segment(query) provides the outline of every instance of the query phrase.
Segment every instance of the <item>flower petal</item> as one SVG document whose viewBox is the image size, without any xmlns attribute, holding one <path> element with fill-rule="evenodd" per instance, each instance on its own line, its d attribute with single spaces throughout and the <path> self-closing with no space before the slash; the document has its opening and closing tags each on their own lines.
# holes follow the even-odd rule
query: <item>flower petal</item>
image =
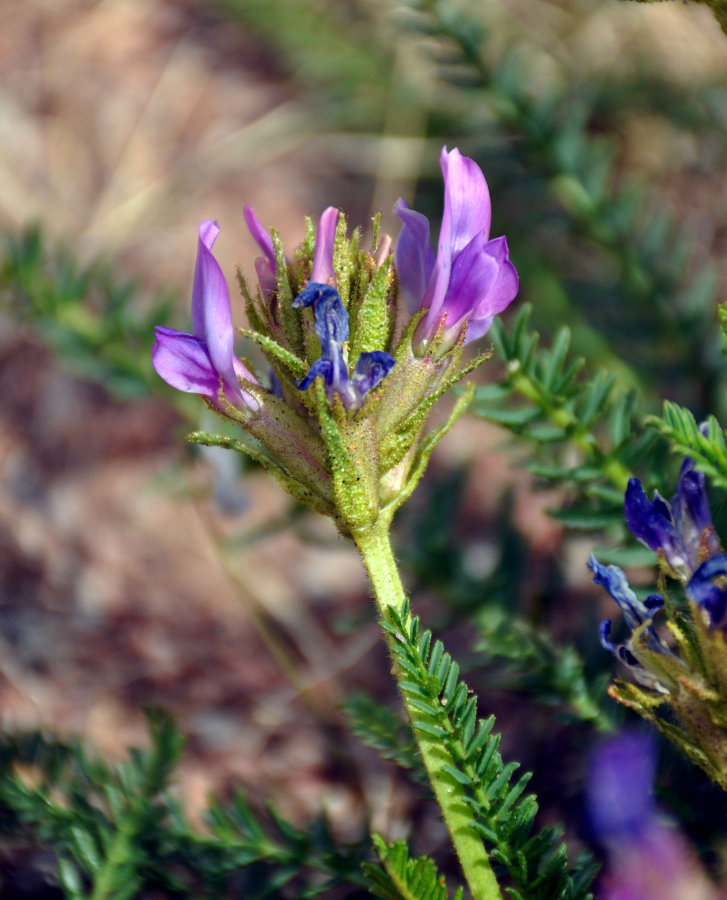
<svg viewBox="0 0 727 900">
<path fill-rule="evenodd" d="M 404 200 L 400 198 L 395 207 L 394 212 L 402 220 L 403 227 L 396 244 L 395 259 L 400 291 L 410 315 L 414 314 L 421 306 L 429 280 L 435 265 L 435 257 L 430 240 L 430 225 L 426 216 L 410 209 Z"/>
<path fill-rule="evenodd" d="M 628 483 L 624 500 L 624 507 L 626 522 L 633 535 L 653 551 L 663 550 L 666 560 L 673 569 L 677 570 L 686 564 L 679 536 L 670 507 L 659 495 L 655 496 L 655 501 L 650 501 L 645 493 L 639 480 L 631 477 Z"/>
<path fill-rule="evenodd" d="M 453 257 L 467 246 L 476 234 L 484 231 L 485 241 L 489 236 L 491 221 L 491 204 L 489 191 L 484 175 L 478 165 L 471 159 L 462 155 L 457 148 L 448 153 L 445 146 L 441 151 L 440 162 L 445 184 L 445 203 L 439 242 L 439 256 Z"/>
<path fill-rule="evenodd" d="M 721 554 L 721 546 L 714 527 L 706 491 L 704 475 L 696 470 L 692 460 L 686 459 L 682 466 L 676 493 L 672 502 L 675 520 L 679 529 L 692 571 L 696 570 L 706 555 L 713 556 Z"/>
<path fill-rule="evenodd" d="M 588 566 L 594 574 L 593 582 L 605 588 L 618 605 L 629 628 L 635 629 L 651 618 L 651 614 L 638 599 L 628 583 L 625 573 L 616 565 L 603 565 L 591 554 Z"/>
<path fill-rule="evenodd" d="M 334 207 L 329 207 L 321 214 L 316 240 L 314 258 L 310 277 L 310 281 L 325 284 L 333 283 L 335 279 L 333 268 L 333 253 L 336 230 L 339 214 L 339 210 Z"/>
<path fill-rule="evenodd" d="M 494 316 L 507 307 L 517 294 L 518 286 L 517 272 L 507 256 L 507 244 L 504 237 L 486 243 L 483 234 L 478 234 L 462 252 L 455 258 L 447 291 L 442 309 L 447 313 L 447 328 L 453 328 L 463 317 L 468 317 L 466 344 L 480 337 L 488 330 Z M 433 328 L 439 323 L 432 321 L 429 325 Z"/>
<path fill-rule="evenodd" d="M 212 400 L 216 400 L 221 386 L 220 377 L 216 371 L 205 346 L 197 337 L 159 326 L 155 330 L 156 340 L 152 349 L 153 366 L 160 377 L 173 387 L 182 391 L 201 394 Z"/>
<path fill-rule="evenodd" d="M 233 361 L 234 332 L 227 284 L 221 269 L 211 250 L 219 231 L 219 225 L 211 220 L 205 220 L 200 224 L 197 256 L 192 295 L 192 313 L 193 329 L 195 336 L 205 343 L 211 360 L 216 370 L 228 385 L 236 385 Z"/>
<path fill-rule="evenodd" d="M 658 812 L 652 794 L 652 786 L 655 764 L 655 745 L 648 735 L 633 731 L 603 742 L 592 756 L 588 784 L 588 807 L 593 827 L 598 837 L 603 842 L 633 840 L 651 827 Z"/>
<path fill-rule="evenodd" d="M 395 365 L 395 358 L 390 354 L 383 351 L 372 351 L 360 353 L 351 381 L 354 389 L 361 398 L 369 391 L 375 388 L 389 373 Z"/>
<path fill-rule="evenodd" d="M 723 627 L 727 622 L 727 591 L 724 580 L 727 576 L 727 555 L 721 554 L 705 561 L 697 570 L 687 584 L 687 592 L 691 599 L 706 610 L 712 627 Z M 720 580 L 715 584 L 715 578 Z"/>
<path fill-rule="evenodd" d="M 243 215 L 249 231 L 251 235 L 272 267 L 273 272 L 275 272 L 276 262 L 276 257 L 272 239 L 267 231 L 259 222 L 253 209 L 250 205 L 245 205 L 243 209 Z"/>
</svg>

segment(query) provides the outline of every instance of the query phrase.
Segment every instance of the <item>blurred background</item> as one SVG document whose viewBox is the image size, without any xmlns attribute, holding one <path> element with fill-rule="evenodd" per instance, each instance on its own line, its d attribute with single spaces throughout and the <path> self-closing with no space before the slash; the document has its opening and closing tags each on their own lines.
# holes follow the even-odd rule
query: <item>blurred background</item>
<svg viewBox="0 0 727 900">
<path fill-rule="evenodd" d="M 547 343 L 565 322 L 591 372 L 603 366 L 638 391 L 646 413 L 664 396 L 688 404 L 697 417 L 727 412 L 716 305 L 724 296 L 726 265 L 727 41 L 705 7 L 582 0 L 416 0 L 218 0 L 31 0 L 5 9 L 0 44 L 0 719 L 6 732 L 37 728 L 84 737 L 109 760 L 146 741 L 143 704 L 159 703 L 175 714 L 188 741 L 176 788 L 194 817 L 214 792 L 238 783 L 300 822 L 324 806 L 341 835 L 354 835 L 366 819 L 392 833 L 420 815 L 420 841 L 436 847 L 444 837 L 417 790 L 345 732 L 341 703 L 360 689 L 397 706 L 366 583 L 354 550 L 328 524 L 294 507 L 259 470 L 185 446 L 184 434 L 196 426 L 215 427 L 196 398 L 176 395 L 152 373 L 149 353 L 155 323 L 186 329 L 198 221 L 215 217 L 223 229 L 214 249 L 234 294 L 236 264 L 251 276 L 256 247 L 243 226 L 245 202 L 292 247 L 303 237 L 304 217 L 336 204 L 369 234 L 369 216 L 381 209 L 385 229 L 397 233 L 392 207 L 399 195 L 437 222 L 443 202 L 438 153 L 444 144 L 477 159 L 488 177 L 493 204 L 493 235 L 506 233 L 533 321 Z M 415 607 L 461 658 L 486 710 L 498 712 L 505 753 L 533 766 L 547 815 L 566 817 L 577 844 L 585 749 L 593 739 L 593 715 L 534 704 L 529 678 L 482 648 L 515 609 L 531 647 L 551 639 L 579 648 L 587 678 L 601 693 L 611 661 L 597 644 L 597 624 L 610 602 L 588 582 L 587 553 L 621 532 L 576 532 L 546 512 L 567 500 L 564 487 L 544 486 L 516 465 L 526 450 L 493 422 L 470 416 L 438 448 L 429 476 L 399 522 L 396 540 Z M 686 809 L 679 813 L 695 839 L 714 840 L 716 826 Z M 693 797 L 709 788 L 674 760 L 679 777 L 694 778 Z M 485 376 L 497 383 L 503 367 L 494 360 Z"/>
</svg>

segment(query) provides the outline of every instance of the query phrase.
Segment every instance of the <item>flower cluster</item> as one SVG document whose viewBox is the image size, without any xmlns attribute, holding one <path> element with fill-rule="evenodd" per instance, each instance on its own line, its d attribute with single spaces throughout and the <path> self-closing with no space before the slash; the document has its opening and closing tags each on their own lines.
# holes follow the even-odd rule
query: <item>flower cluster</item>
<svg viewBox="0 0 727 900">
<path fill-rule="evenodd" d="M 496 313 L 504 309 L 517 293 L 517 278 L 504 237 L 489 241 L 490 203 L 485 177 L 473 161 L 446 147 L 441 158 L 445 192 L 444 213 L 436 259 L 429 244 L 429 222 L 400 200 L 396 210 L 404 225 L 393 257 L 390 239 L 377 233 L 371 251 L 363 250 L 358 229 L 348 238 L 344 215 L 333 206 L 324 210 L 315 233 L 309 222 L 306 240 L 292 256 L 287 256 L 276 233 L 263 227 L 251 207 L 244 208 L 245 221 L 262 254 L 256 260 L 257 288 L 240 279 L 251 330 L 241 332 L 258 345 L 267 362 L 268 373 L 256 374 L 251 363 L 236 356 L 230 299 L 224 276 L 211 250 L 220 228 L 210 220 L 201 223 L 192 296 L 192 334 L 157 327 L 152 359 L 157 373 L 176 389 L 200 394 L 212 409 L 242 426 L 240 440 L 197 432 L 189 437 L 196 442 L 230 447 L 258 458 L 298 500 L 335 518 L 344 534 L 369 527 L 384 511 L 390 516 L 413 489 L 436 442 L 468 404 L 471 391 L 461 398 L 446 425 L 425 435 L 425 426 L 433 405 L 445 391 L 486 358 L 485 353 L 465 363 L 463 346 L 484 334 Z"/>
<path fill-rule="evenodd" d="M 640 602 L 620 567 L 602 565 L 592 555 L 589 564 L 596 583 L 606 588 L 620 608 L 629 633 L 622 643 L 612 642 L 610 620 L 601 625 L 601 642 L 631 673 L 636 683 L 618 682 L 608 690 L 612 696 L 653 722 L 717 782 L 727 788 L 727 642 L 725 635 L 727 600 L 727 556 L 722 551 L 709 508 L 704 477 L 689 459 L 683 463 L 675 495 L 669 503 L 656 492 L 650 500 L 638 479 L 630 479 L 625 496 L 625 517 L 634 536 L 657 554 L 661 571 L 660 594 L 651 594 Z M 682 584 L 685 600 L 670 599 L 666 592 L 668 578 Z M 658 611 L 663 613 L 669 642 L 657 632 L 653 620 Z"/>
</svg>

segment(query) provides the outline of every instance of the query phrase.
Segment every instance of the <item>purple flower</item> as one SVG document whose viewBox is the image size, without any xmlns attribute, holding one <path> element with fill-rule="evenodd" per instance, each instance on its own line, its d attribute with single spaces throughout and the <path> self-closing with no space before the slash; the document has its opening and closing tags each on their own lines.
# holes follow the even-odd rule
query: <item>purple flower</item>
<svg viewBox="0 0 727 900">
<path fill-rule="evenodd" d="M 654 771 L 654 745 L 649 736 L 639 733 L 625 733 L 600 744 L 591 757 L 586 797 L 588 814 L 595 834 L 607 852 L 607 874 L 599 896 L 604 900 L 716 900 L 717 893 L 694 858 L 682 835 L 665 821 L 652 795 Z"/>
<path fill-rule="evenodd" d="M 625 573 L 616 565 L 604 566 L 591 554 L 588 566 L 594 573 L 593 581 L 606 589 L 619 606 L 626 624 L 632 633 L 624 644 L 614 644 L 610 638 L 611 621 L 607 620 L 602 623 L 600 629 L 601 645 L 629 668 L 636 680 L 645 685 L 658 690 L 660 686 L 658 680 L 644 665 L 639 657 L 642 648 L 650 651 L 673 656 L 671 651 L 658 635 L 651 623 L 654 615 L 664 604 L 663 598 L 655 594 L 649 596 L 643 604 L 629 586 Z"/>
<path fill-rule="evenodd" d="M 329 396 L 338 395 L 345 408 L 355 408 L 362 404 L 366 393 L 376 387 L 394 366 L 394 357 L 383 351 L 364 352 L 360 354 L 352 377 L 350 379 L 344 351 L 349 335 L 349 325 L 348 314 L 336 289 L 324 283 L 310 282 L 292 303 L 294 307 L 301 308 L 313 306 L 315 329 L 321 345 L 321 357 L 315 361 L 304 378 L 296 383 L 300 390 L 307 390 L 317 376 L 322 377 Z"/>
<path fill-rule="evenodd" d="M 589 816 L 596 836 L 604 843 L 615 841 L 638 839 L 646 830 L 658 811 L 652 795 L 652 785 L 654 773 L 654 742 L 650 735 L 640 732 L 626 732 L 617 738 L 604 741 L 597 747 L 590 760 L 587 800 Z"/>
<path fill-rule="evenodd" d="M 627 523 L 634 536 L 655 552 L 661 551 L 672 571 L 685 580 L 691 577 L 705 559 L 721 552 L 715 531 L 706 495 L 704 475 L 694 469 L 694 462 L 686 459 L 681 470 L 676 493 L 670 505 L 656 491 L 653 500 L 648 499 L 639 480 L 634 478 L 630 479 L 625 494 L 625 515 Z"/>
<path fill-rule="evenodd" d="M 251 205 L 245 205 L 243 209 L 244 218 L 251 235 L 263 253 L 264 256 L 255 258 L 255 269 L 261 289 L 265 295 L 276 289 L 276 257 L 273 243 L 270 236 L 260 223 Z"/>
<path fill-rule="evenodd" d="M 518 293 L 518 275 L 509 259 L 505 236 L 488 241 L 491 221 L 491 207 L 488 187 L 482 172 L 473 160 L 463 156 L 456 148 L 449 153 L 444 147 L 440 159 L 445 186 L 444 209 L 436 258 L 431 248 L 429 222 L 425 216 L 410 209 L 402 198 L 396 203 L 395 212 L 404 224 L 396 247 L 395 262 L 401 292 L 411 314 L 424 309 L 428 310 L 415 335 L 415 343 L 424 350 L 442 325 L 445 331 L 445 347 L 452 346 L 467 326 L 465 344 L 483 336 L 491 325 L 494 315 L 504 310 Z"/>
<path fill-rule="evenodd" d="M 727 555 L 720 554 L 706 560 L 696 571 L 686 586 L 687 593 L 690 598 L 705 610 L 711 628 L 724 628 L 727 624 Z"/>
<path fill-rule="evenodd" d="M 234 335 L 228 289 L 221 268 L 211 252 L 220 227 L 213 220 L 206 220 L 199 225 L 198 248 L 192 295 L 192 312 L 193 334 L 182 333 L 166 327 L 156 327 L 155 332 L 156 340 L 152 350 L 153 365 L 160 377 L 179 390 L 200 394 L 224 412 L 224 405 L 220 398 L 221 389 L 229 404 L 240 409 L 259 410 L 259 404 L 251 394 L 240 386 L 239 378 L 257 384 L 256 379 L 234 354 Z"/>
<path fill-rule="evenodd" d="M 335 278 L 333 270 L 333 253 L 336 230 L 339 214 L 339 210 L 334 207 L 328 207 L 323 212 L 320 219 L 316 239 L 313 263 L 310 278 L 310 283 L 327 284 L 335 284 Z"/>
<path fill-rule="evenodd" d="M 334 243 L 339 211 L 336 207 L 327 207 L 321 215 L 316 240 L 314 256 L 310 281 L 327 284 L 335 281 L 332 264 Z M 255 259 L 255 268 L 260 286 L 264 294 L 270 294 L 276 287 L 276 257 L 272 238 L 257 218 L 251 205 L 245 205 L 243 211 L 245 220 L 251 235 L 264 255 Z"/>
</svg>

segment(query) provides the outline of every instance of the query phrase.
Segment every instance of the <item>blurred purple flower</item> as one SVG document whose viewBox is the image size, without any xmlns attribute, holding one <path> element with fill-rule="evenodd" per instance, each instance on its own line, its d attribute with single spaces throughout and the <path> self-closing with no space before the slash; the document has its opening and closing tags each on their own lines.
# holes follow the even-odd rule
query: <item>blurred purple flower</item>
<svg viewBox="0 0 727 900">
<path fill-rule="evenodd" d="M 453 346 L 467 324 L 465 343 L 478 339 L 487 332 L 495 315 L 505 309 L 518 293 L 518 275 L 509 259 L 506 237 L 488 240 L 491 222 L 491 207 L 488 187 L 482 172 L 474 161 L 462 155 L 457 148 L 449 152 L 444 147 L 440 159 L 445 186 L 444 209 L 436 258 L 431 248 L 429 221 L 425 216 L 409 208 L 402 198 L 396 203 L 395 212 L 404 224 L 396 246 L 395 263 L 401 292 L 411 315 L 422 308 L 428 310 L 415 335 L 415 344 L 425 349 L 443 322 L 445 331 L 445 346 Z"/>
<path fill-rule="evenodd" d="M 670 505 L 656 491 L 653 500 L 648 499 L 639 480 L 635 478 L 630 479 L 625 493 L 625 514 L 627 523 L 634 536 L 655 552 L 661 550 L 667 563 L 674 572 L 685 580 L 691 577 L 705 558 L 718 554 L 721 548 L 715 531 L 707 499 L 704 475 L 696 470 L 691 460 L 685 460 L 681 470 L 676 493 Z"/>
<path fill-rule="evenodd" d="M 153 365 L 160 377 L 173 387 L 183 391 L 201 394 L 219 409 L 225 409 L 219 395 L 222 390 L 227 401 L 234 407 L 258 411 L 259 405 L 252 395 L 240 386 L 239 378 L 257 384 L 256 379 L 234 354 L 234 334 L 228 289 L 221 268 L 211 252 L 220 227 L 213 220 L 204 220 L 199 227 L 198 248 L 192 295 L 192 314 L 193 334 L 188 334 L 160 326 L 155 329 L 156 340 L 152 350 Z"/>
<path fill-rule="evenodd" d="M 625 733 L 620 736 L 606 741 L 597 747 L 591 758 L 586 796 L 587 808 L 595 835 L 607 851 L 607 876 L 599 900 L 717 900 L 717 892 L 697 863 L 682 835 L 664 820 L 653 798 L 652 787 L 654 772 L 654 744 L 648 736 L 640 733 Z"/>
<path fill-rule="evenodd" d="M 321 357 L 313 363 L 307 374 L 296 385 L 301 390 L 307 390 L 318 375 L 322 377 L 329 396 L 338 395 L 346 409 L 361 406 L 367 392 L 375 388 L 394 366 L 394 357 L 383 351 L 364 352 L 360 354 L 352 377 L 350 379 L 343 351 L 349 336 L 349 318 L 337 290 L 329 285 L 311 281 L 292 303 L 294 307 L 301 308 L 313 306 L 315 329 L 321 345 Z M 318 272 L 324 271 L 325 264 L 321 262 Z M 316 249 L 315 272 L 318 254 Z"/>
</svg>

